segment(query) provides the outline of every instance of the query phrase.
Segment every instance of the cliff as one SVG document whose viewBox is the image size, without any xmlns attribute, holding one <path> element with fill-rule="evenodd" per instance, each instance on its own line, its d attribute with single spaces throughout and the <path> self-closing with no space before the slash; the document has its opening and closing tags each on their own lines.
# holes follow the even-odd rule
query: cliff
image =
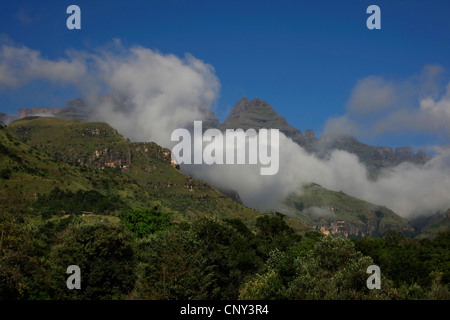
<svg viewBox="0 0 450 320">
<path fill-rule="evenodd" d="M 62 108 L 20 108 L 19 111 L 19 118 L 23 118 L 28 116 L 41 115 L 55 115 L 59 114 L 62 110 Z"/>
</svg>

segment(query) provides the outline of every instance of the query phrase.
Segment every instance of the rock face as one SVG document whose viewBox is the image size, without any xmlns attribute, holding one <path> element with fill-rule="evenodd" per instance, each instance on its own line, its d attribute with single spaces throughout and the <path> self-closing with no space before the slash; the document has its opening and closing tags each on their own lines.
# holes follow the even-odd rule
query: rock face
<svg viewBox="0 0 450 320">
<path fill-rule="evenodd" d="M 83 99 L 77 98 L 67 102 L 65 106 L 57 116 L 63 118 L 70 119 L 74 119 L 84 121 L 92 121 L 92 111 L 87 105 Z"/>
<path fill-rule="evenodd" d="M 410 161 L 414 159 L 414 153 L 411 147 L 400 147 L 395 149 L 395 154 L 399 160 L 404 161 Z"/>
<path fill-rule="evenodd" d="M 207 129 L 214 128 L 219 128 L 220 126 L 220 122 L 215 116 L 214 112 L 213 112 L 206 108 L 205 107 L 202 111 L 203 117 L 201 120 L 202 120 L 202 125 L 203 131 L 206 131 Z"/>
<path fill-rule="evenodd" d="M 87 166 L 98 169 L 102 169 L 106 167 L 112 168 L 116 168 L 116 167 L 124 169 L 128 168 L 130 166 L 132 157 L 131 150 L 122 150 L 118 151 L 111 148 L 106 147 L 106 148 L 96 150 L 91 154 L 85 155 L 81 154 L 76 157 L 72 159 L 68 159 L 60 156 L 60 159 L 73 165 Z"/>
<path fill-rule="evenodd" d="M 301 131 L 289 125 L 286 119 L 278 114 L 268 103 L 258 98 L 249 101 L 246 96 L 238 101 L 232 110 L 229 117 L 222 123 L 221 128 L 222 130 L 229 129 L 237 129 L 239 128 L 245 130 L 252 128 L 256 130 L 264 128 L 269 129 L 278 129 L 288 137 L 292 138 L 293 140 L 301 145 L 305 144 L 307 139 L 303 135 Z M 310 132 L 309 137 L 314 136 L 314 134 Z"/>
<path fill-rule="evenodd" d="M 423 150 L 419 150 L 415 155 L 413 149 L 410 147 L 400 147 L 395 149 L 395 155 L 399 161 L 407 161 L 422 164 L 429 160 L 430 158 Z"/>
<path fill-rule="evenodd" d="M 423 164 L 431 158 L 431 157 L 426 154 L 423 150 L 419 150 L 416 155 L 411 147 L 404 147 L 396 148 L 395 152 L 389 147 L 374 147 L 377 152 L 373 156 L 374 159 L 384 161 L 389 163 L 396 164 L 407 161 L 419 164 Z"/>
<path fill-rule="evenodd" d="M 243 129 L 254 128 L 254 129 L 265 128 L 270 129 L 266 126 L 276 123 L 280 126 L 287 126 L 288 124 L 285 118 L 279 116 L 269 104 L 257 98 L 250 101 L 245 97 L 237 102 L 235 106 L 231 111 L 230 115 L 221 126 L 224 128 L 235 128 L 238 126 Z"/>
<path fill-rule="evenodd" d="M 305 137 L 309 138 L 314 139 L 316 138 L 313 130 L 309 129 L 305 131 Z"/>
<path fill-rule="evenodd" d="M 394 224 L 389 225 L 387 224 L 380 224 L 378 220 L 372 219 L 374 220 L 369 220 L 364 223 L 356 221 L 348 222 L 344 220 L 332 221 L 318 225 L 312 226 L 318 231 L 325 235 L 338 235 L 346 237 L 356 238 L 370 236 L 378 236 L 388 231 L 395 231 L 400 233 L 407 232 L 411 233 L 415 230 L 411 227 L 407 228 Z"/>
<path fill-rule="evenodd" d="M 415 161 L 420 163 L 422 164 L 426 162 L 431 159 L 431 156 L 426 155 L 426 154 L 423 150 L 419 150 L 416 154 L 415 157 Z"/>
<path fill-rule="evenodd" d="M 38 114 L 56 115 L 60 113 L 62 109 L 63 108 L 20 108 L 19 111 L 19 118 L 23 118 L 27 116 L 40 115 Z"/>
</svg>

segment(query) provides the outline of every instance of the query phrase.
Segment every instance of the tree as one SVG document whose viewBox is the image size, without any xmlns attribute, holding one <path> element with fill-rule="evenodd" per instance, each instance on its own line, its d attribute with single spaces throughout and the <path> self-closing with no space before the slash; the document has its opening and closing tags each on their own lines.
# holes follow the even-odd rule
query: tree
<svg viewBox="0 0 450 320">
<path fill-rule="evenodd" d="M 90 225 L 82 223 L 71 225 L 57 236 L 56 244 L 52 249 L 49 256 L 49 263 L 51 270 L 52 288 L 55 297 L 59 299 L 121 299 L 132 290 L 135 279 L 135 267 L 134 254 L 130 234 L 120 226 L 97 223 Z M 69 265 L 77 265 L 81 271 L 81 290 L 69 290 L 66 286 L 67 277 L 66 270 Z"/>
<path fill-rule="evenodd" d="M 295 233 L 295 232 L 284 220 L 284 215 L 277 213 L 274 215 L 264 215 L 258 218 L 256 222 L 257 231 L 256 236 L 256 240 L 259 244 L 258 249 L 265 259 L 267 258 L 269 253 L 276 248 L 285 251 L 289 247 L 301 240 L 301 236 Z"/>
<path fill-rule="evenodd" d="M 382 299 L 401 296 L 393 287 L 392 282 L 387 279 L 383 280 L 382 290 L 369 290 L 366 285 L 368 274 L 366 273 L 367 267 L 373 263 L 372 259 L 356 251 L 351 241 L 346 239 L 336 239 L 329 237 L 322 237 L 311 250 L 305 252 L 293 250 L 282 252 L 277 249 L 270 253 L 270 257 L 265 264 L 264 271 L 242 286 L 240 293 L 240 299 L 267 299 L 274 296 L 278 299 L 305 299 L 309 300 L 322 299 Z M 292 270 L 290 273 L 285 270 Z"/>
<path fill-rule="evenodd" d="M 201 253 L 200 245 L 195 236 L 191 231 L 184 231 L 177 228 L 173 228 L 165 232 L 159 233 L 151 237 L 139 239 L 137 243 L 136 254 L 138 263 L 136 271 L 137 277 L 135 288 L 131 294 L 131 298 L 138 299 L 204 299 L 208 298 L 208 293 L 207 288 L 210 282 L 210 270 L 207 265 L 205 257 Z"/>
<path fill-rule="evenodd" d="M 247 231 L 246 227 L 236 222 L 224 222 L 203 218 L 195 221 L 190 225 L 183 223 L 164 232 L 156 233 L 149 237 L 138 240 L 137 253 L 138 266 L 137 271 L 138 279 L 132 297 L 142 299 L 236 299 L 238 295 L 240 286 L 245 280 L 256 272 L 262 264 L 261 258 L 258 256 L 252 240 L 253 235 Z M 238 226 L 237 230 L 234 226 Z"/>
<path fill-rule="evenodd" d="M 246 282 L 240 291 L 239 299 L 244 300 L 274 300 L 282 298 L 280 291 L 283 288 L 281 279 L 274 269 L 262 274 L 257 274 L 252 281 Z"/>
<path fill-rule="evenodd" d="M 36 254 L 42 245 L 38 238 L 36 227 L 26 222 L 20 214 L 11 214 L 3 211 L 0 215 L 0 299 L 23 299 L 44 298 L 48 297 L 42 289 L 48 285 L 47 280 L 48 278 L 46 270 L 42 266 L 41 260 Z"/>
<path fill-rule="evenodd" d="M 239 287 L 244 279 L 250 274 L 254 274 L 262 264 L 260 257 L 258 257 L 255 244 L 254 246 L 253 236 L 249 236 L 247 232 L 241 224 L 240 231 L 226 223 L 209 219 L 199 219 L 192 225 L 192 230 L 196 235 L 202 246 L 202 254 L 207 260 L 208 267 L 213 271 L 213 275 L 211 284 L 209 290 L 211 299 L 235 299 L 239 293 Z"/>
</svg>

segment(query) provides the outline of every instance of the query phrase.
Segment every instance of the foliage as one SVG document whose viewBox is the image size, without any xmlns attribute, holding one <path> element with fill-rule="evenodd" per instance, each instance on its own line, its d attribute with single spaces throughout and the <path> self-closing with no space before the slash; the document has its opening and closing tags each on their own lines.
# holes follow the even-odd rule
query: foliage
<svg viewBox="0 0 450 320">
<path fill-rule="evenodd" d="M 207 298 L 207 294 L 206 288 L 211 280 L 208 278 L 209 271 L 206 267 L 206 262 L 200 251 L 199 244 L 192 233 L 179 230 L 180 229 L 171 229 L 164 233 L 159 234 L 152 238 L 145 238 L 138 241 L 137 246 L 137 260 L 138 262 L 136 270 L 137 279 L 136 284 L 131 296 L 134 299 L 202 299 Z"/>
<path fill-rule="evenodd" d="M 79 190 L 75 192 L 63 190 L 56 186 L 49 194 L 43 194 L 38 196 L 38 200 L 34 202 L 33 206 L 35 212 L 39 212 L 44 217 L 48 218 L 55 214 L 68 213 L 80 214 L 84 211 L 89 212 L 107 214 L 111 214 L 120 209 L 125 207 L 124 202 L 116 195 L 104 195 L 95 190 Z"/>
<path fill-rule="evenodd" d="M 282 281 L 279 274 L 274 270 L 269 270 L 268 272 L 261 274 L 256 274 L 255 278 L 252 281 L 245 283 L 240 293 L 240 298 L 250 300 L 275 300 L 283 298 L 279 292 L 279 291 L 282 286 Z"/>
<path fill-rule="evenodd" d="M 301 236 L 296 233 L 291 227 L 287 225 L 282 214 L 278 213 L 274 215 L 265 215 L 258 218 L 256 222 L 256 226 L 257 230 L 256 235 L 256 241 L 258 244 L 258 249 L 267 259 L 269 252 L 277 248 L 284 251 L 290 246 L 301 240 Z"/>
<path fill-rule="evenodd" d="M 39 299 L 48 297 L 46 293 L 41 290 L 47 286 L 48 273 L 43 266 L 41 258 L 41 252 L 44 245 L 39 238 L 36 226 L 30 224 L 25 221 L 22 215 L 3 212 L 0 215 L 0 299 Z"/>
<path fill-rule="evenodd" d="M 448 249 L 450 246 L 450 231 L 440 233 L 432 240 L 427 239 L 417 240 L 406 237 L 394 231 L 389 231 L 383 235 L 382 239 L 365 238 L 354 241 L 356 248 L 363 253 L 369 255 L 374 259 L 374 263 L 380 267 L 384 274 L 393 280 L 396 286 L 401 287 L 429 287 L 433 284 L 434 278 L 431 274 L 435 271 L 442 272 L 441 281 L 448 285 L 450 282 L 450 253 Z M 416 294 L 412 292 L 412 297 Z"/>
<path fill-rule="evenodd" d="M 156 232 L 161 231 L 165 231 L 170 227 L 171 223 L 172 213 L 170 212 L 163 212 L 159 206 L 157 206 L 150 209 L 146 209 L 140 210 L 136 209 L 132 209 L 122 212 L 119 216 L 121 220 L 125 225 L 127 229 L 131 231 L 135 236 L 137 238 L 141 238 L 146 237 Z"/>
<path fill-rule="evenodd" d="M 5 168 L 5 169 L 0 170 L 0 178 L 5 179 L 9 179 L 12 173 L 12 172 L 9 168 Z"/>
<path fill-rule="evenodd" d="M 122 227 L 98 223 L 89 225 L 81 223 L 72 225 L 58 235 L 56 242 L 49 255 L 49 263 L 51 271 L 51 283 L 52 294 L 59 299 L 122 299 L 133 287 L 135 278 L 134 269 L 135 263 L 131 237 Z M 78 265 L 81 271 L 81 290 L 67 290 L 66 283 L 67 275 L 66 270 L 69 265 Z"/>
<path fill-rule="evenodd" d="M 252 235 L 240 225 L 239 231 L 229 224 L 206 219 L 199 219 L 190 226 L 185 225 L 160 233 L 153 237 L 142 240 L 138 243 L 138 279 L 133 297 L 143 299 L 231 299 L 236 297 L 240 286 L 244 278 L 254 273 L 262 263 L 251 243 L 243 234 Z"/>
<path fill-rule="evenodd" d="M 449 232 L 443 233 L 433 239 L 413 240 L 394 233 L 386 234 L 383 238 L 339 239 L 324 236 L 316 232 L 308 232 L 301 238 L 285 226 L 283 216 L 269 215 L 258 220 L 258 229 L 252 233 L 240 219 L 217 220 L 201 218 L 191 222 L 174 223 L 170 226 L 149 221 L 151 228 L 130 230 L 125 223 L 87 222 L 79 215 L 64 217 L 55 216 L 50 219 L 33 218 L 5 212 L 0 217 L 0 298 L 7 299 L 238 299 L 449 299 L 448 264 Z M 371 263 L 381 267 L 381 290 L 370 290 L 366 288 L 367 268 Z M 81 268 L 81 290 L 67 290 L 67 267 L 74 264 Z M 137 220 L 150 218 L 158 220 L 169 217 L 157 208 L 127 211 L 122 218 L 131 213 Z"/>
<path fill-rule="evenodd" d="M 356 251 L 352 243 L 347 240 L 324 237 L 317 242 L 313 249 L 305 252 L 289 253 L 276 250 L 271 253 L 271 257 L 266 261 L 265 272 L 256 275 L 254 279 L 244 285 L 240 293 L 239 299 L 266 299 L 273 297 L 280 299 L 304 299 L 308 300 L 317 299 L 348 299 L 381 298 L 387 295 L 391 298 L 395 297 L 396 292 L 391 290 L 390 281 L 381 292 L 369 292 L 366 286 L 367 275 L 366 268 L 373 263 L 372 259 Z"/>
</svg>

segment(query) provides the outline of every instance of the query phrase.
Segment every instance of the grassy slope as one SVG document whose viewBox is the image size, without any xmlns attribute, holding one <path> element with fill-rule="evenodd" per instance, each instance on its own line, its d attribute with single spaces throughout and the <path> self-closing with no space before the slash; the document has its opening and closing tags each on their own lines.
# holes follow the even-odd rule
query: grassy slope
<svg viewBox="0 0 450 320">
<path fill-rule="evenodd" d="M 103 192 L 121 194 L 132 207 L 141 207 L 148 201 L 158 202 L 177 212 L 175 219 L 191 219 L 201 216 L 224 218 L 241 218 L 250 228 L 254 228 L 256 220 L 262 213 L 238 204 L 207 183 L 194 179 L 172 167 L 164 154 L 164 149 L 153 143 L 132 143 L 125 139 L 107 124 L 95 122 L 88 123 L 75 120 L 52 118 L 32 118 L 20 119 L 10 124 L 8 129 L 28 144 L 19 141 L 19 149 L 31 149 L 42 154 L 47 153 L 67 163 L 53 161 L 51 157 L 45 156 L 51 164 L 52 170 L 58 173 L 55 178 L 59 183 L 51 181 L 40 189 L 41 193 L 48 192 L 55 186 L 74 189 L 103 188 Z M 123 159 L 129 156 L 132 163 L 124 169 L 92 169 L 102 167 L 105 161 Z M 309 230 L 301 221 L 287 218 L 287 222 L 300 233 Z M 29 180 L 21 182 L 28 189 L 24 194 L 30 198 L 34 197 Z M 76 164 L 81 162 L 91 168 L 72 166 L 66 163 Z M 1 129 L 6 135 L 8 130 Z M 65 176 L 60 176 L 62 170 Z M 42 184 L 39 180 L 35 184 Z"/>
</svg>

